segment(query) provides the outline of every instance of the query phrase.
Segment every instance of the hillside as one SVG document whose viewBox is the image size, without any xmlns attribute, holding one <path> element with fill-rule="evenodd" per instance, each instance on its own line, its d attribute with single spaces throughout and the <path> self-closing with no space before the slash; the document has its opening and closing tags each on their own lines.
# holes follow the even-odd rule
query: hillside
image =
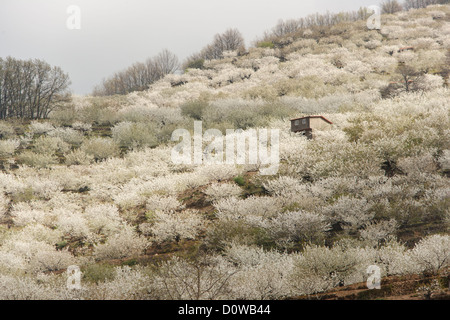
<svg viewBox="0 0 450 320">
<path fill-rule="evenodd" d="M 422 299 L 421 286 L 437 292 L 448 289 L 450 258 L 450 124 L 449 113 L 450 5 L 436 5 L 382 16 L 380 30 L 367 30 L 366 21 L 347 22 L 332 26 L 301 29 L 242 52 L 226 52 L 223 59 L 210 60 L 179 75 L 167 75 L 145 91 L 110 97 L 73 97 L 72 101 L 52 111 L 47 120 L 0 120 L 0 299 L 291 299 L 319 297 Z M 215 137 L 232 129 L 244 129 L 244 133 L 279 132 L 278 152 L 280 161 L 275 174 L 260 174 L 267 162 L 231 164 L 176 163 L 174 131 L 193 137 L 199 123 Z M 313 130 L 313 140 L 291 131 L 290 119 L 309 115 L 322 115 L 334 123 L 325 130 Z M 368 266 L 379 267 L 383 296 L 363 295 Z M 75 265 L 81 269 L 81 290 L 66 288 L 67 267 Z"/>
</svg>

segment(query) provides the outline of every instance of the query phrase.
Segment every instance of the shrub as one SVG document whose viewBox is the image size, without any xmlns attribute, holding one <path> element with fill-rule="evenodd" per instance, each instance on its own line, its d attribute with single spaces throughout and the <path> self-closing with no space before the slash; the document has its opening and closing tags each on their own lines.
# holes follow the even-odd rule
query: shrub
<svg viewBox="0 0 450 320">
<path fill-rule="evenodd" d="M 26 180 L 28 186 L 32 191 L 35 196 L 40 198 L 49 199 L 53 197 L 57 194 L 63 189 L 62 184 L 55 180 L 46 178 L 43 176 L 37 177 L 39 178 L 31 177 Z"/>
<path fill-rule="evenodd" d="M 113 235 L 103 244 L 96 245 L 94 251 L 94 255 L 97 260 L 112 259 L 120 259 L 134 257 L 139 255 L 146 249 L 149 244 L 147 240 L 143 237 L 137 235 L 131 227 L 126 227 L 119 233 Z"/>
<path fill-rule="evenodd" d="M 207 108 L 209 108 L 209 102 L 205 100 L 198 100 L 196 101 L 191 101 L 184 104 L 180 107 L 182 116 L 186 116 L 192 118 L 196 120 L 202 120 L 203 116 L 204 113 Z"/>
<path fill-rule="evenodd" d="M 88 104 L 84 106 L 79 112 L 79 120 L 83 122 L 92 124 L 95 123 L 101 125 L 111 125 L 117 121 L 117 113 L 114 107 L 119 104 L 124 102 L 124 98 L 116 96 L 112 97 L 94 97 L 90 99 Z"/>
<path fill-rule="evenodd" d="M 189 61 L 185 64 L 184 68 L 185 70 L 192 69 L 203 69 L 205 61 L 204 59 L 195 59 L 190 61 Z"/>
<path fill-rule="evenodd" d="M 49 132 L 55 129 L 54 127 L 51 123 L 47 122 L 32 121 L 30 125 L 30 131 L 34 134 L 44 134 Z"/>
<path fill-rule="evenodd" d="M 152 195 L 147 199 L 146 204 L 146 209 L 152 212 L 158 211 L 169 212 L 173 210 L 175 210 L 182 206 L 181 205 L 181 204 L 175 196 L 169 196 L 165 197 L 158 195 Z"/>
<path fill-rule="evenodd" d="M 73 256 L 66 250 L 57 251 L 54 245 L 40 241 L 32 240 L 27 241 L 11 238 L 5 241 L 2 247 L 6 252 L 10 252 L 16 259 L 16 263 L 20 263 L 17 267 L 31 273 L 36 274 L 40 272 L 44 272 L 55 271 L 67 268 L 71 264 L 74 262 Z"/>
<path fill-rule="evenodd" d="M 56 129 L 48 133 L 48 136 L 62 139 L 63 141 L 74 146 L 78 146 L 82 143 L 84 139 L 84 135 L 82 133 L 71 128 L 56 128 Z"/>
<path fill-rule="evenodd" d="M 36 153 L 32 151 L 27 150 L 19 154 L 17 158 L 19 162 L 32 167 L 41 168 L 45 168 L 55 164 L 59 163 L 58 158 L 55 156 L 51 154 L 46 154 Z"/>
<path fill-rule="evenodd" d="M 63 235 L 60 230 L 54 228 L 50 228 L 42 225 L 38 223 L 33 223 L 35 224 L 30 224 L 26 226 L 12 236 L 12 239 L 25 241 L 35 241 L 44 242 L 51 245 L 58 243 L 61 239 Z"/>
<path fill-rule="evenodd" d="M 273 196 L 279 196 L 290 195 L 295 192 L 299 192 L 299 187 L 301 187 L 301 181 L 297 179 L 291 177 L 285 176 L 281 176 L 277 178 L 263 182 L 263 186 L 266 191 Z"/>
<path fill-rule="evenodd" d="M 358 249 L 352 249 L 341 245 L 337 245 L 331 248 L 315 246 L 308 246 L 303 252 L 301 258 L 297 260 L 292 280 L 297 287 L 304 289 L 305 282 L 312 281 L 313 285 L 309 292 L 303 292 L 307 294 L 320 292 L 329 289 L 338 285 L 344 285 L 349 284 L 350 280 L 355 273 L 366 268 L 366 266 L 361 266 L 361 263 L 364 262 L 364 257 L 358 254 Z"/>
<path fill-rule="evenodd" d="M 18 149 L 20 145 L 20 141 L 18 140 L 13 140 L 9 139 L 7 140 L 0 140 L 0 157 L 10 156 L 14 154 L 17 149 Z"/>
<path fill-rule="evenodd" d="M 186 210 L 178 213 L 157 211 L 154 213 L 152 218 L 153 222 L 151 226 L 146 225 L 144 230 L 141 230 L 147 234 L 151 234 L 156 242 L 171 241 L 179 241 L 182 239 L 194 239 L 205 224 L 201 216 L 195 212 L 190 210 Z"/>
<path fill-rule="evenodd" d="M 211 128 L 213 124 L 220 123 L 228 123 L 232 125 L 232 127 L 228 127 L 228 129 L 238 128 L 243 129 L 260 126 L 265 124 L 268 121 L 259 115 L 259 114 L 264 103 L 261 99 L 257 100 L 229 99 L 222 100 L 218 100 L 211 103 L 210 107 L 202 109 L 202 120 L 206 122 Z M 263 93 L 267 93 L 268 89 L 267 88 L 261 91 Z"/>
<path fill-rule="evenodd" d="M 157 146 L 158 142 L 153 129 L 148 123 L 142 123 L 122 122 L 115 125 L 112 129 L 112 136 L 114 140 L 118 145 L 122 147 L 126 147 L 132 149 L 143 147 L 153 147 Z"/>
<path fill-rule="evenodd" d="M 11 138 L 15 136 L 15 131 L 12 125 L 7 122 L 3 121 L 0 121 L 0 139 L 2 139 Z"/>
<path fill-rule="evenodd" d="M 395 219 L 390 219 L 392 220 L 375 222 L 371 221 L 365 226 L 363 230 L 360 230 L 360 234 L 362 239 L 370 241 L 376 244 L 380 244 L 381 241 L 385 241 L 389 239 L 394 236 L 398 228 L 398 224 Z"/>
<path fill-rule="evenodd" d="M 91 163 L 94 159 L 95 158 L 91 155 L 86 154 L 83 150 L 77 149 L 76 149 L 65 155 L 66 163 L 68 165 L 87 165 Z"/>
<path fill-rule="evenodd" d="M 421 240 L 414 248 L 411 253 L 413 259 L 418 265 L 422 271 L 431 272 L 436 273 L 450 265 L 450 236 L 444 235 L 432 235 Z"/>
<path fill-rule="evenodd" d="M 198 169 L 196 173 L 211 180 L 218 181 L 222 181 L 227 180 L 235 176 L 238 171 L 235 166 L 236 165 L 218 164 L 207 164 L 202 166 Z"/>
<path fill-rule="evenodd" d="M 72 212 L 63 208 L 56 210 L 55 214 L 57 215 L 56 227 L 62 231 L 67 238 L 76 239 L 87 239 L 89 236 L 89 230 L 86 218 L 80 213 L 76 212 Z"/>
<path fill-rule="evenodd" d="M 34 151 L 40 154 L 44 154 L 53 155 L 58 151 L 63 153 L 68 152 L 69 148 L 68 144 L 64 142 L 61 138 L 55 137 L 42 136 L 35 140 L 34 145 Z"/>
<path fill-rule="evenodd" d="M 266 250 L 256 246 L 236 245 L 234 242 L 225 249 L 226 258 L 235 265 L 237 266 L 239 271 L 230 279 L 233 292 L 232 297 L 239 300 L 269 300 L 280 299 L 292 296 L 290 281 L 290 277 L 297 254 L 293 254 L 281 253 L 274 250 Z"/>
<path fill-rule="evenodd" d="M 75 121 L 76 121 L 77 116 L 77 112 L 74 107 L 75 106 L 69 105 L 68 106 L 62 107 L 55 110 L 50 113 L 49 116 L 50 120 L 56 125 L 63 126 L 69 126 Z"/>
<path fill-rule="evenodd" d="M 121 231 L 119 230 L 124 226 L 124 222 L 119 213 L 118 209 L 115 205 L 109 204 L 97 204 L 86 207 L 85 211 L 85 215 L 87 219 L 89 227 L 94 234 L 101 234 L 109 236 Z"/>
<path fill-rule="evenodd" d="M 215 203 L 214 205 L 217 210 L 217 214 L 221 219 L 228 220 L 241 220 L 248 219 L 249 222 L 259 223 L 263 219 L 274 218 L 281 209 L 281 205 L 278 198 L 272 197 L 263 197 L 251 196 L 245 199 L 238 199 L 233 197 L 222 199 Z"/>
<path fill-rule="evenodd" d="M 262 42 L 258 42 L 257 45 L 258 48 L 268 48 L 273 49 L 275 46 L 273 42 L 271 41 L 260 41 Z"/>
<path fill-rule="evenodd" d="M 149 289 L 152 279 L 146 274 L 146 270 L 142 268 L 131 268 L 128 266 L 122 266 L 120 267 L 116 267 L 112 270 L 113 274 L 112 273 L 113 278 L 111 280 L 111 271 L 107 268 L 106 275 L 106 281 L 99 281 L 97 285 L 90 291 L 90 299 L 99 300 L 140 300 L 149 299 Z M 99 279 L 103 276 L 99 273 Z"/>
<path fill-rule="evenodd" d="M 369 210 L 371 205 L 366 199 L 360 199 L 344 196 L 339 198 L 336 202 L 329 206 L 324 208 L 324 212 L 331 217 L 335 219 L 336 222 L 341 222 L 343 228 L 357 229 L 367 223 L 373 218 L 375 214 Z"/>
<path fill-rule="evenodd" d="M 233 179 L 235 183 L 242 187 L 243 186 L 245 185 L 245 180 L 243 176 L 240 175 L 238 176 Z"/>
<path fill-rule="evenodd" d="M 301 211 L 296 212 L 290 212 L 282 213 L 271 221 L 267 227 L 271 235 L 275 241 L 283 246 L 293 242 L 311 242 L 323 239 L 324 233 L 330 230 L 331 226 L 327 218 L 323 215 Z"/>
<path fill-rule="evenodd" d="M 114 266 L 108 264 L 104 264 L 103 263 L 99 264 L 92 264 L 83 269 L 82 276 L 83 274 L 83 280 L 88 281 L 92 283 L 98 284 L 102 282 L 110 281 L 114 279 L 115 273 Z"/>
<path fill-rule="evenodd" d="M 104 160 L 108 158 L 115 157 L 120 155 L 120 150 L 116 143 L 112 139 L 108 138 L 104 138 L 98 137 L 100 138 L 92 138 L 83 142 L 80 149 L 88 155 L 93 157 L 96 161 L 100 161 Z"/>
<path fill-rule="evenodd" d="M 238 186 L 234 184 L 226 183 L 213 183 L 203 192 L 207 195 L 207 199 L 211 202 L 215 202 L 221 199 L 236 196 L 236 197 L 242 194 L 242 189 Z"/>
</svg>

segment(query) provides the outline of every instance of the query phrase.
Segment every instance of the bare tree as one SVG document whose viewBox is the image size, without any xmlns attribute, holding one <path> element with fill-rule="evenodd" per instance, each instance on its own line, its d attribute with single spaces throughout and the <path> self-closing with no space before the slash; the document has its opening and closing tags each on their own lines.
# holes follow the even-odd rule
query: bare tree
<svg viewBox="0 0 450 320">
<path fill-rule="evenodd" d="M 241 52 L 245 51 L 245 41 L 242 35 L 238 29 L 227 29 L 224 33 L 215 35 L 212 43 L 203 48 L 199 53 L 193 55 L 184 62 L 183 66 L 193 65 L 197 61 L 205 60 L 222 59 L 224 51 L 236 51 Z"/>
<path fill-rule="evenodd" d="M 219 34 L 215 36 L 214 45 L 218 47 L 223 51 L 233 51 L 238 50 L 245 46 L 245 42 L 243 37 L 239 30 L 237 29 L 227 29 L 223 34 Z"/>
<path fill-rule="evenodd" d="M 238 270 L 227 262 L 222 257 L 216 256 L 209 256 L 202 254 L 194 257 L 189 260 L 174 258 L 162 264 L 156 278 L 154 292 L 158 298 L 176 300 L 218 300 L 228 298 L 231 292 L 230 283 L 230 279 Z"/>
<path fill-rule="evenodd" d="M 423 90 L 424 78 L 424 72 L 420 72 L 410 65 L 400 64 L 396 69 L 396 75 L 388 85 L 380 90 L 380 92 L 383 98 L 388 98 L 393 97 L 403 92 L 411 92 Z"/>
<path fill-rule="evenodd" d="M 283 20 L 278 21 L 277 25 L 272 28 L 270 32 L 266 32 L 257 42 L 266 42 L 270 41 L 274 42 L 278 42 L 276 38 L 279 38 L 289 34 L 294 36 L 298 36 L 299 32 L 304 31 L 307 29 L 312 28 L 331 26 L 344 22 L 350 22 L 367 19 L 371 14 L 367 8 L 361 7 L 358 11 L 334 13 L 327 12 L 323 14 L 316 13 L 308 15 L 305 17 L 297 19 Z M 300 33 L 302 37 L 304 35 Z"/>
<path fill-rule="evenodd" d="M 445 4 L 450 2 L 449 0 L 405 0 L 404 4 L 404 8 L 407 10 L 412 9 L 424 8 L 430 5 L 439 4 Z"/>
<path fill-rule="evenodd" d="M 170 50 L 165 49 L 154 58 L 154 63 L 161 77 L 166 75 L 169 74 L 173 73 L 179 69 L 180 65 L 179 61 L 176 55 L 175 55 L 169 51 Z"/>
<path fill-rule="evenodd" d="M 162 78 L 166 75 L 174 72 L 178 70 L 180 66 L 179 61 L 175 54 L 166 49 L 154 57 L 148 59 L 144 62 L 139 62 L 135 63 L 126 69 L 114 74 L 110 77 L 103 80 L 102 84 L 94 87 L 92 94 L 96 96 L 114 95 L 116 94 L 123 95 L 135 91 L 142 91 L 148 89 L 149 85 Z"/>
<path fill-rule="evenodd" d="M 413 91 L 415 87 L 416 83 L 416 82 L 420 77 L 422 74 L 412 67 L 407 65 L 401 65 L 397 67 L 396 71 L 398 75 L 399 75 L 401 80 L 400 82 L 402 85 L 402 89 L 407 92 Z"/>
<path fill-rule="evenodd" d="M 381 9 L 383 14 L 392 14 L 397 12 L 402 11 L 402 5 L 396 0 L 387 0 L 381 4 Z"/>
<path fill-rule="evenodd" d="M 68 87 L 70 83 L 69 76 L 58 67 L 52 67 L 46 62 L 39 60 L 18 60 L 8 56 L 5 60 L 0 59 L 0 119 L 11 118 L 28 118 L 33 119 L 46 118 L 56 105 L 69 99 Z"/>
<path fill-rule="evenodd" d="M 303 19 L 290 19 L 285 21 L 280 19 L 278 23 L 272 30 L 273 35 L 279 37 L 295 32 L 303 27 L 304 21 Z"/>
</svg>

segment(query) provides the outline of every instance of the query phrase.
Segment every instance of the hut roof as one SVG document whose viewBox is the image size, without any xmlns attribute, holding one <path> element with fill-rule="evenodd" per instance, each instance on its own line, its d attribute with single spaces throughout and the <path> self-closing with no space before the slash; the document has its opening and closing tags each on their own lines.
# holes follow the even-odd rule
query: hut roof
<svg viewBox="0 0 450 320">
<path fill-rule="evenodd" d="M 320 118 L 330 124 L 334 124 L 331 121 L 322 116 L 317 116 L 318 115 L 314 116 L 306 116 L 298 118 L 292 119 L 289 121 L 302 120 L 300 119 L 313 118 Z"/>
</svg>

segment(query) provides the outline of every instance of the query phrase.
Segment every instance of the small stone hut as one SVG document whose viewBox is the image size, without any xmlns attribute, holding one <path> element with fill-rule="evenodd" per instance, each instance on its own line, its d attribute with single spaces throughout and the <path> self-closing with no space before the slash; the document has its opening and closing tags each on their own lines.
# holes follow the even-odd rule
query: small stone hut
<svg viewBox="0 0 450 320">
<path fill-rule="evenodd" d="M 299 118 L 291 119 L 291 132 L 303 132 L 308 139 L 312 139 L 312 134 L 313 130 L 325 130 L 329 128 L 333 123 L 324 117 L 322 116 L 306 116 Z"/>
</svg>

